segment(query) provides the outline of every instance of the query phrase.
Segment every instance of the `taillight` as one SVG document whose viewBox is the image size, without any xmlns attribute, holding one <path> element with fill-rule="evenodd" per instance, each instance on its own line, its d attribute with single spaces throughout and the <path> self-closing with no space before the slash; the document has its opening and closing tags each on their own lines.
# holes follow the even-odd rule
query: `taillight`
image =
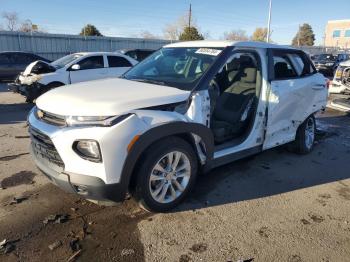
<svg viewBox="0 0 350 262">
<path fill-rule="evenodd" d="M 324 79 L 326 80 L 326 88 L 329 89 L 329 88 L 332 83 L 332 81 L 328 79 Z"/>
</svg>

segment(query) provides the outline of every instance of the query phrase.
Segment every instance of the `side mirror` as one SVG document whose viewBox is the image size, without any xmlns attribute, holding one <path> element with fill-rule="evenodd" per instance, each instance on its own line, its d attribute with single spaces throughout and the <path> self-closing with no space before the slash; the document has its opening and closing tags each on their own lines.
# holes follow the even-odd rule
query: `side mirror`
<svg viewBox="0 0 350 262">
<path fill-rule="evenodd" d="M 79 64 L 75 64 L 71 66 L 71 70 L 73 71 L 80 70 L 80 65 Z"/>
</svg>

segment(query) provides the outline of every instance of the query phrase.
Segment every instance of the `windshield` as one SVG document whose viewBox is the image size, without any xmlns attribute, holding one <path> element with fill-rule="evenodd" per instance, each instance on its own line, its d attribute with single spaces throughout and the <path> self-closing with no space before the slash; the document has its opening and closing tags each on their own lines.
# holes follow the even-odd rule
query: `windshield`
<svg viewBox="0 0 350 262">
<path fill-rule="evenodd" d="M 321 54 L 319 55 L 318 55 L 317 59 L 320 60 L 336 60 L 336 57 L 331 54 Z"/>
<path fill-rule="evenodd" d="M 76 59 L 83 56 L 83 54 L 70 54 L 72 55 L 68 55 L 61 58 L 52 62 L 51 65 L 58 69 L 61 68 L 70 63 Z"/>
<path fill-rule="evenodd" d="M 182 47 L 180 48 L 164 48 L 157 51 L 134 67 L 129 70 L 123 77 L 130 80 L 146 82 L 174 87 L 184 90 L 192 90 L 198 82 L 202 75 L 208 70 L 222 50 L 222 48 L 199 48 L 192 47 L 190 48 Z"/>
</svg>

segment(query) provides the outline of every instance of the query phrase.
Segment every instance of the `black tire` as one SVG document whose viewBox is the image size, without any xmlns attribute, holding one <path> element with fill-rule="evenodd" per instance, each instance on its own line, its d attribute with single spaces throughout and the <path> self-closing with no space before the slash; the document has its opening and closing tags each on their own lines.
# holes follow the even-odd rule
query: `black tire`
<svg viewBox="0 0 350 262">
<path fill-rule="evenodd" d="M 142 159 L 138 162 L 139 165 L 137 175 L 137 179 L 134 196 L 142 208 L 148 211 L 155 212 L 165 212 L 175 207 L 183 200 L 193 187 L 197 176 L 198 164 L 196 155 L 191 145 L 181 138 L 175 137 L 168 137 L 155 143 L 149 147 L 143 155 Z M 188 180 L 187 185 L 179 196 L 172 201 L 167 203 L 161 203 L 155 200 L 152 196 L 150 187 L 150 179 L 152 172 L 156 165 L 167 154 L 175 151 L 184 154 L 190 162 L 185 162 L 190 164 L 190 174 Z M 171 179 L 168 183 L 171 184 L 172 188 L 175 188 Z M 167 191 L 172 189 L 166 189 L 165 191 L 171 193 Z"/>
<path fill-rule="evenodd" d="M 297 131 L 296 138 L 296 139 L 293 144 L 293 150 L 295 153 L 302 154 L 306 154 L 312 151 L 314 144 L 315 138 L 316 124 L 315 117 L 311 114 L 299 127 Z M 313 130 L 313 135 L 312 144 L 308 139 L 307 135 L 306 135 L 308 127 L 311 128 L 308 130 Z M 313 127 L 310 126 L 311 122 Z"/>
</svg>

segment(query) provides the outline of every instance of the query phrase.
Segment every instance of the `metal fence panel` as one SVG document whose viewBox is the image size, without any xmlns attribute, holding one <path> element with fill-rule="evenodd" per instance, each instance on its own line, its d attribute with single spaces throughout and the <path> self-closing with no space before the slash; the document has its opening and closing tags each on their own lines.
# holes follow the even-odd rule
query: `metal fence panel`
<svg viewBox="0 0 350 262">
<path fill-rule="evenodd" d="M 157 49 L 171 42 L 167 40 L 134 38 L 110 37 L 87 37 L 76 35 L 50 34 L 42 33 L 28 33 L 20 32 L 0 31 L 0 51 L 22 51 L 31 52 L 42 56 L 48 59 L 53 60 L 68 54 L 77 52 L 88 51 L 90 52 L 95 51 L 116 51 L 122 49 L 136 48 Z"/>
</svg>

